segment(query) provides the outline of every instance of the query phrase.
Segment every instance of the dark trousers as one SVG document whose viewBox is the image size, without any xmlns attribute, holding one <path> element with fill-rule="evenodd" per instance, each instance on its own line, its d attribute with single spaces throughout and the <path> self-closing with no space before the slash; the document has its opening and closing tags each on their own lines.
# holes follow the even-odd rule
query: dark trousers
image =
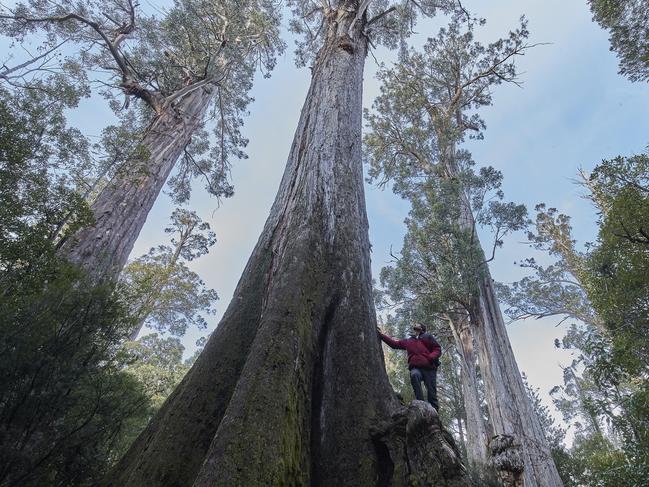
<svg viewBox="0 0 649 487">
<path fill-rule="evenodd" d="M 437 369 L 435 368 L 428 369 L 422 368 L 412 368 L 410 371 L 410 375 L 411 383 L 417 400 L 424 400 L 421 384 L 422 380 L 425 383 L 428 401 L 437 411 L 439 408 L 437 397 L 436 377 L 437 373 Z"/>
</svg>

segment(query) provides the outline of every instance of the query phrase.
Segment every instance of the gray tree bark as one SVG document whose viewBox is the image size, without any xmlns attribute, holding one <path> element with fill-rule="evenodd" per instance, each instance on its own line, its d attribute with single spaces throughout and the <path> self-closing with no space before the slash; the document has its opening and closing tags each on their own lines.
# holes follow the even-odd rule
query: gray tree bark
<svg viewBox="0 0 649 487">
<path fill-rule="evenodd" d="M 486 259 L 480 280 L 478 296 L 468 310 L 472 335 L 478 345 L 478 361 L 484 385 L 490 422 L 493 432 L 497 436 L 509 437 L 511 441 L 502 443 L 516 450 L 516 457 L 522 456 L 522 472 L 515 470 L 520 466 L 513 466 L 512 475 L 522 478 L 526 486 L 545 487 L 561 487 L 563 484 L 559 476 L 546 439 L 537 416 L 525 389 L 510 343 Z M 469 199 L 465 194 L 460 198 L 461 212 L 458 223 L 463 228 L 474 235 L 474 244 L 482 249 L 479 239 L 475 231 L 475 223 Z M 442 162 L 446 169 L 444 177 L 454 177 L 457 173 L 455 162 L 455 148 L 452 143 L 443 149 L 444 156 Z M 495 462 L 494 467 L 507 466 L 509 462 Z M 462 342 L 462 347 L 469 344 L 468 334 Z M 503 456 L 505 447 L 499 448 L 499 454 Z M 439 134 L 439 140 L 444 140 L 444 134 Z M 504 471 L 500 474 L 507 476 Z"/>
<path fill-rule="evenodd" d="M 469 485 L 451 439 L 444 435 L 433 409 L 424 405 L 402 408 L 388 382 L 376 329 L 371 283 L 368 226 L 365 208 L 361 154 L 362 78 L 367 46 L 362 30 L 365 20 L 353 23 L 355 9 L 341 8 L 328 13 L 326 38 L 313 69 L 313 76 L 276 200 L 224 317 L 192 369 L 106 481 L 113 486 L 158 486 L 381 485 Z"/>
<path fill-rule="evenodd" d="M 473 329 L 479 349 L 478 357 L 491 421 L 495 434 L 512 437 L 511 446 L 520 451 L 523 462 L 522 478 L 525 486 L 558 487 L 563 485 L 555 465 L 545 436 L 525 389 L 508 337 L 505 325 L 489 272 L 480 282 L 480 296 L 477 309 L 473 315 Z M 516 473 L 515 467 L 511 474 Z"/>
<path fill-rule="evenodd" d="M 480 402 L 478 391 L 478 382 L 476 366 L 476 356 L 474 352 L 474 343 L 468 316 L 459 316 L 449 320 L 461 361 L 461 378 L 466 418 L 466 441 L 467 459 L 470 464 L 483 467 L 487 465 L 487 445 L 488 441 L 487 430 Z"/>
<path fill-rule="evenodd" d="M 212 96 L 207 86 L 190 93 L 171 106 L 165 107 L 146 130 L 141 145 L 145 155 L 143 159 L 137 157 L 122 167 L 90 206 L 95 218 L 95 224 L 80 230 L 61 245 L 59 252 L 71 261 L 83 267 L 92 278 L 99 282 L 114 280 L 124 266 L 149 213 L 172 169 L 197 128 L 203 123 L 204 116 Z"/>
</svg>

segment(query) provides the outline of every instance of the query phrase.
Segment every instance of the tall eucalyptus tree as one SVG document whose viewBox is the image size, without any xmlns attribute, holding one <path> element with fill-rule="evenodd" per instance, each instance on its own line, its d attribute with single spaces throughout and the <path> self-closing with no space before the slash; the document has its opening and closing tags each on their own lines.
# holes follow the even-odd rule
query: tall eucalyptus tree
<svg viewBox="0 0 649 487">
<path fill-rule="evenodd" d="M 172 235 L 170 245 L 160 245 L 151 249 L 148 253 L 130 262 L 124 269 L 120 277 L 120 281 L 126 293 L 130 309 L 136 324 L 131 334 L 131 339 L 135 340 L 145 325 L 163 333 L 168 332 L 176 336 L 184 335 L 189 326 L 193 325 L 200 329 L 204 329 L 208 326 L 202 315 L 214 314 L 213 303 L 219 298 L 215 290 L 209 289 L 198 275 L 187 267 L 187 263 L 209 252 L 209 248 L 216 243 L 216 237 L 207 222 L 203 222 L 195 212 L 176 208 L 172 214 L 170 225 L 165 228 L 165 232 Z"/>
<path fill-rule="evenodd" d="M 45 53 L 65 43 L 77 45 L 79 65 L 87 70 L 108 72 L 97 80 L 113 106 L 117 106 L 115 94 L 124 94 L 126 109 L 134 98 L 142 112 L 142 133 L 136 149 L 127 155 L 121 166 L 112 169 L 92 205 L 95 223 L 61 243 L 61 253 L 87 270 L 90 275 L 100 280 L 115 278 L 124 265 L 151 208 L 180 155 L 186 154 L 174 186 L 180 190 L 179 199 L 187 199 L 188 180 L 193 176 L 205 176 L 209 190 L 219 196 L 232 190 L 224 183 L 229 157 L 243 157 L 242 149 L 246 143 L 239 130 L 242 124 L 241 118 L 250 99 L 248 94 L 257 68 L 272 69 L 275 54 L 284 47 L 278 36 L 279 16 L 274 2 L 267 0 L 232 1 L 176 0 L 168 12 L 161 17 L 144 15 L 133 0 L 43 2 L 32 0 L 1 11 L 3 33 L 20 40 L 35 32 L 43 32 Z M 201 130 L 210 109 L 216 119 L 215 129 L 217 141 L 207 159 L 197 161 L 187 149 L 193 137 L 204 147 L 208 142 L 207 132 Z"/>
<path fill-rule="evenodd" d="M 395 67 L 381 71 L 382 91 L 369 118 L 371 133 L 367 138 L 372 176 L 394 181 L 395 190 L 412 201 L 413 207 L 404 249 L 410 266 L 422 265 L 433 278 L 446 268 L 444 287 L 453 289 L 449 300 L 462 310 L 449 313 L 457 338 L 458 348 L 465 357 L 466 376 L 470 379 L 464 396 L 473 398 L 472 343 L 476 343 L 491 425 L 496 435 L 507 440 L 494 442 L 498 454 L 492 459 L 506 481 L 524 481 L 525 485 L 560 486 L 561 482 L 539 423 L 525 390 L 509 341 L 487 265 L 506 232 L 521 229 L 525 222 L 525 208 L 501 202 L 502 192 L 498 189 L 500 176 L 492 169 L 484 169 L 478 174 L 473 174 L 469 153 L 458 148 L 467 136 L 480 137 L 485 126 L 476 109 L 491 104 L 491 87 L 503 82 L 518 82 L 514 59 L 528 48 L 526 22 L 522 26 L 505 37 L 485 47 L 474 40 L 472 25 L 465 32 L 457 22 L 442 30 L 438 36 L 427 41 L 422 52 L 404 51 Z M 495 235 L 491 255 L 485 256 L 476 233 L 477 223 L 493 227 Z M 480 412 L 471 401 L 467 401 L 467 415 L 477 419 Z M 496 199 L 485 201 L 485 190 L 496 189 Z M 479 461 L 483 456 L 479 451 L 472 455 Z M 424 282 L 422 286 L 430 288 L 430 282 Z M 477 438 L 481 432 L 468 435 Z"/>
<path fill-rule="evenodd" d="M 298 63 L 312 64 L 312 78 L 278 194 L 261 235 L 240 280 L 231 303 L 194 366 L 106 481 L 111 485 L 246 486 L 291 485 L 468 485 L 458 454 L 441 433 L 432 408 L 421 403 L 402 409 L 388 384 L 377 334 L 370 271 L 370 250 L 364 197 L 361 153 L 362 85 L 364 65 L 370 41 L 394 47 L 409 31 L 418 14 L 431 15 L 439 9 L 450 10 L 453 2 L 344 0 L 319 2 L 289 1 L 294 13 L 292 30 L 304 34 L 298 46 Z"/>
</svg>

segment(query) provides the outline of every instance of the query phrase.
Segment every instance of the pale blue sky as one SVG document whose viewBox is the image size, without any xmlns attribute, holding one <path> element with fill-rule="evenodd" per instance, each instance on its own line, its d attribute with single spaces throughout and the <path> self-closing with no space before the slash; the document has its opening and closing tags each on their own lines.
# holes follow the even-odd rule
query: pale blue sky
<svg viewBox="0 0 649 487">
<path fill-rule="evenodd" d="M 494 92 L 494 106 L 482 111 L 488 126 L 483 140 L 469 144 L 478 165 L 490 164 L 504 172 L 504 190 L 508 198 L 526 204 L 530 210 L 540 201 L 571 214 L 579 241 L 592 240 L 595 234 L 594 211 L 579 195 L 580 190 L 572 182 L 578 167 L 591 168 L 604 157 L 641 152 L 649 141 L 646 135 L 649 94 L 646 84 L 632 84 L 617 74 L 617 61 L 608 48 L 607 34 L 592 22 L 586 1 L 544 0 L 465 0 L 465 6 L 488 21 L 476 36 L 488 43 L 516 26 L 521 13 L 528 17 L 532 42 L 551 43 L 535 48 L 519 60 L 524 88 L 503 85 Z M 197 185 L 190 205 L 217 233 L 218 241 L 209 254 L 191 265 L 222 298 L 217 303 L 218 314 L 209 324 L 213 328 L 226 308 L 237 282 L 265 221 L 279 183 L 310 77 L 308 70 L 295 68 L 290 47 L 269 79 L 259 78 L 252 92 L 254 99 L 244 132 L 250 140 L 247 160 L 233 162 L 232 177 L 236 194 L 217 209 L 216 202 L 205 195 L 201 185 Z M 509 325 L 510 338 L 521 370 L 527 373 L 531 384 L 540 388 L 546 401 L 549 388 L 562 382 L 560 364 L 569 363 L 568 353 L 554 349 L 553 340 L 562 336 L 564 327 L 555 328 L 556 320 L 529 321 Z M 387 263 L 389 248 L 400 249 L 407 205 L 389 192 L 366 187 L 374 276 Z M 523 274 L 512 262 L 532 255 L 521 234 L 507 240 L 492 266 L 494 279 L 511 282 Z M 173 209 L 168 198 L 161 195 L 152 211 L 133 252 L 136 257 L 165 239 L 163 230 Z M 71 115 L 71 120 L 89 133 L 97 136 L 110 114 L 101 99 L 90 99 Z M 365 80 L 365 105 L 369 106 L 378 88 L 374 75 L 376 67 L 373 57 L 368 56 Z M 420 25 L 415 42 L 419 43 L 429 35 L 434 35 L 441 20 Z M 393 59 L 393 54 L 380 50 L 375 55 L 381 62 Z M 199 333 L 189 332 L 184 341 L 190 349 Z"/>
</svg>

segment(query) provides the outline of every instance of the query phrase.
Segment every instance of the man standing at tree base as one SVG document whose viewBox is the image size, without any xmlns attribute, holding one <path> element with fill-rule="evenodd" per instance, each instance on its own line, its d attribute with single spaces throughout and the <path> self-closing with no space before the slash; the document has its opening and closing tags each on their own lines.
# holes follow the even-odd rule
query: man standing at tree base
<svg viewBox="0 0 649 487">
<path fill-rule="evenodd" d="M 408 356 L 408 365 L 410 372 L 411 383 L 417 400 L 424 400 L 421 385 L 422 380 L 426 386 L 428 402 L 437 410 L 439 409 L 436 384 L 437 368 L 439 365 L 439 358 L 441 355 L 441 347 L 435 339 L 430 333 L 426 333 L 426 325 L 416 324 L 413 327 L 415 334 L 408 339 L 398 340 L 386 335 L 378 328 L 380 339 L 393 349 L 406 349 Z"/>
</svg>

